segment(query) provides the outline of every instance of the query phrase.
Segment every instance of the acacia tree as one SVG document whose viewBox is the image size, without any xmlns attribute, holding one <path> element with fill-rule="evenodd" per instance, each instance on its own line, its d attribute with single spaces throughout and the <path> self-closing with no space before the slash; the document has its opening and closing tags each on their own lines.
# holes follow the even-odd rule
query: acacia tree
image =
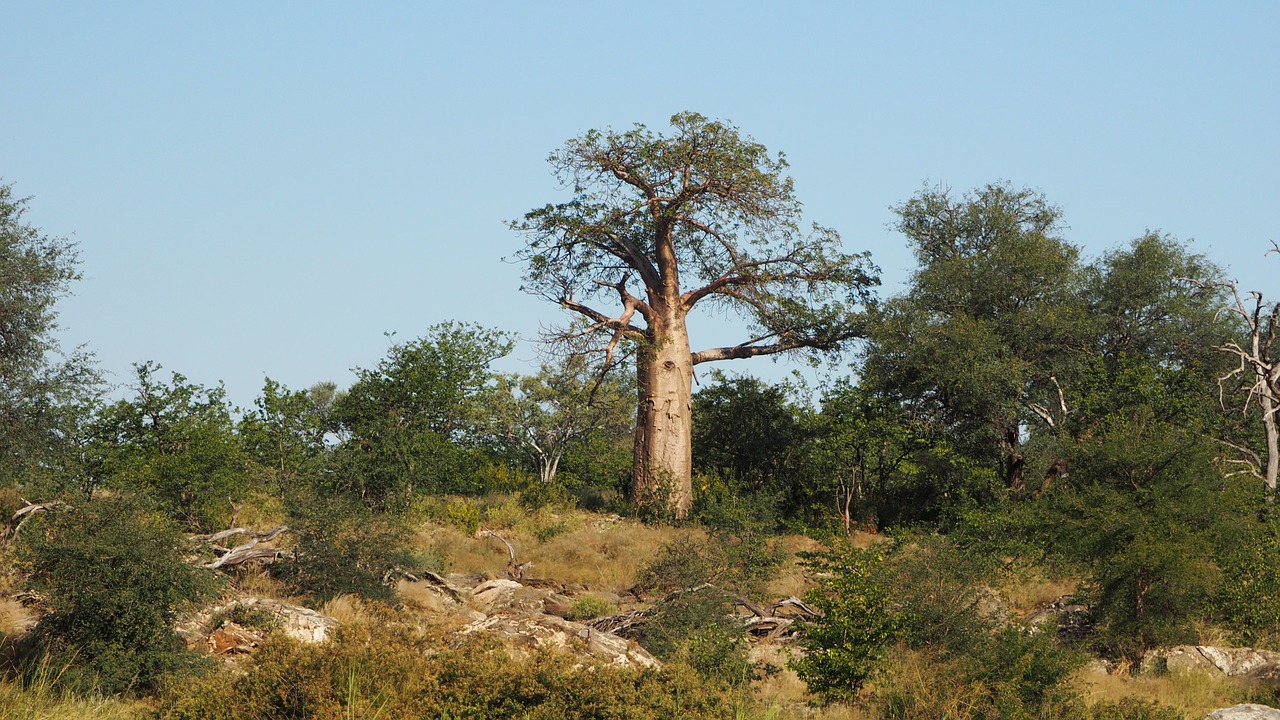
<svg viewBox="0 0 1280 720">
<path fill-rule="evenodd" d="M 1061 212 L 1038 193 L 997 182 L 955 198 L 946 188 L 927 189 L 897 208 L 899 230 L 905 235 L 920 263 L 907 292 L 885 304 L 874 325 L 864 376 L 881 386 L 881 391 L 908 404 L 915 416 L 958 439 L 975 457 L 995 459 L 1009 491 L 1022 493 L 1026 471 L 1023 442 L 1027 427 L 1055 427 L 1069 411 L 1061 383 L 1088 357 L 1089 319 L 1082 299 L 1078 249 L 1058 236 Z"/>
<path fill-rule="evenodd" d="M 691 504 L 691 385 L 695 364 L 810 349 L 833 350 L 861 332 L 857 306 L 879 280 L 867 254 L 845 254 L 836 231 L 815 225 L 808 231 L 801 228 L 801 210 L 783 159 L 732 126 L 687 111 L 671 117 L 672 134 L 656 134 L 641 124 L 626 132 L 592 130 L 570 141 L 548 158 L 561 181 L 575 193 L 572 200 L 535 209 L 510 225 L 529 240 L 517 257 L 527 263 L 524 290 L 555 302 L 587 320 L 586 328 L 562 332 L 598 335 L 605 368 L 614 365 L 620 344 L 629 344 L 635 358 L 638 402 L 634 444 L 633 482 L 636 502 L 664 507 L 676 518 L 687 517 Z M 686 322 L 691 310 L 703 303 L 745 315 L 749 336 L 738 344 L 692 351 Z"/>
</svg>

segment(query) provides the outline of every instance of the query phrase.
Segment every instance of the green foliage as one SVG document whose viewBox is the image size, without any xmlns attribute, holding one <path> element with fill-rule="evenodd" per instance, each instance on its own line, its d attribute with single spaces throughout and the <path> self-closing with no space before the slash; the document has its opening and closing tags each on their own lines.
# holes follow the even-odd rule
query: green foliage
<svg viewBox="0 0 1280 720">
<path fill-rule="evenodd" d="M 1234 631 L 1245 644 L 1270 647 L 1280 638 L 1280 561 L 1280 522 L 1273 517 L 1257 523 L 1241 522 L 1243 532 L 1228 539 L 1222 555 L 1223 581 L 1219 588 L 1215 604 L 1220 614 L 1220 620 Z"/>
<path fill-rule="evenodd" d="M 162 700 L 156 716 L 162 720 L 231 720 L 248 717 L 270 720 L 305 717 L 321 720 L 338 720 L 353 717 L 418 718 L 466 718 L 470 720 L 505 720 L 512 717 L 539 720 L 623 718 L 638 720 L 723 718 L 729 710 L 723 693 L 677 665 L 656 672 L 608 667 L 580 668 L 581 661 L 568 655 L 537 654 L 524 661 L 513 660 L 499 647 L 474 641 L 444 645 L 435 634 L 399 625 L 392 616 L 373 624 L 342 627 L 331 642 L 306 647 L 278 637 L 267 643 L 244 672 L 224 674 L 176 687 Z"/>
<path fill-rule="evenodd" d="M 1157 644 L 1193 641 L 1195 623 L 1207 617 L 1221 581 L 1220 550 L 1224 530 L 1241 525 L 1249 504 L 1226 484 L 1214 464 L 1218 449 L 1193 426 L 1173 425 L 1156 419 L 1152 408 L 1144 407 L 1108 418 L 1088 435 L 1060 446 L 1072 460 L 1070 472 L 1036 500 L 983 527 L 995 536 L 995 547 L 1008 551 L 1016 547 L 1081 570 L 1088 578 L 1088 598 L 1102 630 L 1095 640 L 1105 652 L 1132 657 Z M 974 525 L 965 531 L 981 535 Z"/>
<path fill-rule="evenodd" d="M 478 451 L 484 436 L 478 429 L 482 407 L 491 390 L 490 363 L 511 351 L 512 343 L 509 334 L 469 324 L 443 323 L 430 327 L 426 335 L 413 341 L 394 345 L 375 369 L 356 369 L 358 380 L 334 405 L 333 415 L 345 436 L 334 457 L 334 471 L 328 475 L 330 490 L 357 495 L 373 508 L 404 507 L 413 492 L 474 492 L 482 489 L 476 482 L 483 460 Z"/>
<path fill-rule="evenodd" d="M 921 264 L 907 292 L 887 303 L 872 325 L 872 338 L 863 375 L 890 396 L 906 403 L 914 416 L 947 433 L 951 443 L 998 470 L 1009 489 L 1020 493 L 1026 472 L 1021 447 L 1023 427 L 1043 424 L 1042 413 L 1059 406 L 1054 378 L 1065 379 L 1084 358 L 1090 329 L 1081 293 L 1082 282 L 1077 249 L 1058 236 L 1061 213 L 1039 193 L 995 183 L 956 199 L 946 189 L 926 190 L 897 208 L 899 229 L 907 237 Z"/>
<path fill-rule="evenodd" d="M 292 585 L 294 589 L 320 603 L 342 594 L 354 594 L 377 600 L 391 600 L 393 590 L 382 582 L 386 572 L 396 566 L 411 568 L 416 561 L 405 549 L 407 532 L 394 518 L 373 512 L 355 499 L 340 497 L 304 497 L 289 503 L 290 523 L 297 537 L 292 562 L 277 562 L 271 566 L 273 573 Z"/>
<path fill-rule="evenodd" d="M 119 401 L 101 411 L 94 426 L 94 442 L 91 448 L 97 472 L 106 487 L 145 494 L 158 500 L 172 516 L 194 529 L 207 531 L 225 527 L 234 509 L 229 500 L 239 499 L 248 487 L 250 461 L 241 448 L 223 389 L 197 386 L 175 372 L 167 385 L 156 378 L 160 366 L 150 362 L 136 365 L 137 381 L 135 399 Z"/>
<path fill-rule="evenodd" d="M 776 545 L 747 527 L 734 532 L 720 527 L 708 539 L 682 536 L 663 546 L 655 559 L 640 571 L 637 587 L 646 592 L 667 595 L 649 613 L 637 639 L 660 659 L 687 662 L 705 679 L 735 685 L 754 679 L 758 669 L 748 660 L 746 640 L 741 624 L 733 615 L 737 595 L 751 596 L 759 593 L 765 580 L 782 559 Z"/>
<path fill-rule="evenodd" d="M 826 702 L 853 700 L 867 681 L 883 670 L 889 678 L 876 684 L 888 717 L 919 717 L 911 714 L 930 704 L 947 705 L 960 687 L 979 689 L 959 705 L 978 702 L 1017 711 L 1011 715 L 1003 711 L 990 717 L 1035 717 L 1034 712 L 1059 694 L 1068 676 L 1082 663 L 1083 656 L 1060 648 L 1052 634 L 1031 635 L 1023 628 L 1009 623 L 1000 610 L 985 603 L 990 594 L 985 584 L 995 572 L 991 564 L 938 536 L 923 536 L 867 549 L 840 548 L 806 558 L 810 570 L 820 582 L 807 598 L 824 616 L 803 626 L 802 643 L 805 653 L 790 663 L 812 692 Z M 897 697 L 904 674 L 897 669 L 885 669 L 884 659 L 891 648 L 897 648 L 896 654 L 943 668 L 957 688 L 933 687 L 933 698 Z"/>
<path fill-rule="evenodd" d="M 728 685 L 738 685 L 756 678 L 757 670 L 748 657 L 747 641 L 741 624 L 733 615 L 734 597 L 718 588 L 704 585 L 674 594 L 652 608 L 638 632 L 637 641 L 664 662 L 681 662 L 690 666 L 704 679 Z"/>
<path fill-rule="evenodd" d="M 1053 635 L 1048 633 L 1030 635 L 1023 627 L 1005 626 L 975 645 L 963 659 L 966 673 L 972 682 L 984 682 L 989 685 L 999 704 L 1031 709 L 1032 713 L 1052 701 L 1061 690 L 1071 674 L 1083 664 L 1085 655 L 1060 648 Z"/>
<path fill-rule="evenodd" d="M 27 200 L 14 196 L 12 184 L 0 184 L 0 486 L 35 485 L 43 492 L 51 488 L 82 491 L 92 488 L 80 462 L 79 446 L 84 442 L 84 425 L 97 399 L 102 385 L 90 354 L 79 348 L 64 354 L 56 341 L 58 326 L 54 304 L 68 293 L 70 285 L 79 278 L 77 245 L 63 238 L 51 237 L 23 221 Z"/>
<path fill-rule="evenodd" d="M 51 650 L 70 658 L 105 693 L 153 689 L 165 673 L 190 665 L 190 658 L 170 627 L 182 606 L 206 595 L 215 587 L 211 575 L 182 561 L 191 548 L 169 519 L 143 502 L 120 498 L 79 503 L 68 510 L 47 512 L 23 533 L 18 555 L 35 588 L 47 593 L 50 612 L 40 622 L 38 636 Z"/>
<path fill-rule="evenodd" d="M 557 483 L 558 474 L 570 451 L 595 445 L 625 442 L 631 435 L 635 414 L 635 388 L 619 380 L 617 372 L 602 377 L 603 369 L 590 366 L 583 355 L 571 355 L 554 364 L 545 364 L 532 376 L 503 376 L 486 404 L 487 430 L 494 450 L 501 455 L 516 459 L 535 474 L 542 485 L 551 486 Z"/>
<path fill-rule="evenodd" d="M 318 470 L 326 450 L 325 435 L 334 429 L 329 416 L 334 389 L 331 383 L 318 384 L 308 391 L 293 391 L 266 377 L 262 393 L 255 401 L 255 407 L 242 418 L 237 427 L 237 433 L 246 454 L 259 465 L 270 470 L 275 480 L 275 488 L 282 497 L 301 488 L 301 478 L 312 475 Z"/>
<path fill-rule="evenodd" d="M 446 508 L 446 518 L 449 523 L 468 535 L 473 535 L 478 531 L 482 517 L 482 509 L 479 504 L 466 498 L 453 498 L 448 501 Z"/>
<path fill-rule="evenodd" d="M 1160 365 L 1182 367 L 1198 366 L 1203 374 L 1223 365 L 1224 358 L 1214 349 L 1231 335 L 1229 320 L 1220 311 L 1226 299 L 1224 288 L 1216 283 L 1225 277 L 1222 269 L 1174 238 L 1149 231 L 1123 248 L 1106 253 L 1101 260 L 1087 268 L 1085 278 L 1091 313 L 1099 324 L 1099 343 L 1103 357 L 1110 361 L 1126 358 L 1143 358 Z"/>
<path fill-rule="evenodd" d="M 788 485 L 785 473 L 790 455 L 794 454 L 801 438 L 800 410 L 791 400 L 792 389 L 785 384 L 772 385 L 751 376 L 730 375 L 713 370 L 709 382 L 693 396 L 693 454 L 695 471 L 707 474 L 717 474 L 729 481 L 734 495 L 768 496 L 777 493 Z"/>
<path fill-rule="evenodd" d="M 946 537 L 935 535 L 918 535 L 898 539 L 886 547 L 878 572 L 878 581 L 891 595 L 899 608 L 899 638 L 911 648 L 937 647 L 957 656 L 967 654 L 988 643 L 992 632 L 1005 620 L 998 606 L 993 607 L 990 585 L 995 576 L 994 560 L 969 552 Z"/>
<path fill-rule="evenodd" d="M 804 654 L 788 663 L 812 693 L 826 702 L 853 700 L 864 683 L 874 675 L 904 621 L 885 587 L 878 582 L 876 575 L 884 560 L 883 555 L 873 550 L 842 548 L 827 553 L 811 554 L 805 558 L 809 570 L 818 580 L 818 586 L 806 594 L 806 600 L 823 614 L 819 619 L 804 624 L 801 637 Z"/>
</svg>

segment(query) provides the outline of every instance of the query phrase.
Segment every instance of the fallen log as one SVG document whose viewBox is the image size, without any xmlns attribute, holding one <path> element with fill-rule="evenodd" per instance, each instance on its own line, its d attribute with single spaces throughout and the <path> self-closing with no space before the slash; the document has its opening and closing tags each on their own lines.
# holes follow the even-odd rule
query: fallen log
<svg viewBox="0 0 1280 720">
<path fill-rule="evenodd" d="M 260 543 L 267 542 L 290 530 L 289 526 L 280 526 L 265 532 L 257 532 L 242 528 L 235 528 L 208 535 L 189 536 L 192 541 L 209 543 L 215 552 L 221 555 L 213 561 L 202 565 L 205 569 L 216 569 L 234 566 L 256 561 L 268 561 L 277 559 L 283 554 L 280 549 L 272 547 L 259 547 Z M 232 548 L 226 548 L 211 544 L 215 541 L 236 535 L 244 535 L 250 538 L 247 542 Z"/>
</svg>

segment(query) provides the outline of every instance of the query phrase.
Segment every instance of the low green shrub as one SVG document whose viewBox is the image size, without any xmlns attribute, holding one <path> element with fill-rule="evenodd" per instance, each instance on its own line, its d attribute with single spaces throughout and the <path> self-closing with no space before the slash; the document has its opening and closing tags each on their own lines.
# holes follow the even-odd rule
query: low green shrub
<svg viewBox="0 0 1280 720">
<path fill-rule="evenodd" d="M 463 498 L 450 499 L 446 507 L 446 516 L 447 522 L 468 535 L 474 535 L 479 529 L 482 519 L 482 510 L 479 504 L 469 499 Z"/>
<path fill-rule="evenodd" d="M 414 566 L 416 558 L 407 550 L 407 532 L 392 516 L 372 512 L 358 500 L 334 496 L 320 498 L 312 497 L 296 499 L 290 503 L 290 524 L 294 529 L 296 540 L 291 559 L 270 565 L 273 575 L 289 584 L 294 592 L 308 596 L 318 604 L 340 595 L 355 594 L 375 600 L 389 600 L 393 592 L 383 581 L 384 574 L 393 567 Z"/>
<path fill-rule="evenodd" d="M 807 555 L 805 561 L 811 574 L 819 579 L 818 586 L 806 595 L 807 601 L 823 614 L 820 618 L 802 624 L 801 645 L 805 652 L 788 663 L 808 688 L 824 702 L 854 700 L 861 688 L 877 671 L 889 645 L 896 638 L 904 623 L 901 609 L 893 603 L 886 589 L 876 577 L 884 562 L 884 555 L 873 549 L 838 548 L 829 552 Z"/>
<path fill-rule="evenodd" d="M 734 597 L 714 587 L 703 587 L 695 591 L 682 592 L 662 602 L 649 611 L 637 634 L 637 641 L 664 662 L 679 662 L 689 665 L 704 679 L 727 685 L 738 685 L 756 678 L 758 670 L 748 657 L 747 641 L 741 624 L 732 616 Z"/>
<path fill-rule="evenodd" d="M 24 531 L 18 551 L 19 562 L 35 588 L 47 595 L 49 612 L 40 622 L 35 639 L 47 654 L 70 659 L 71 666 L 62 679 L 92 685 L 109 694 L 153 689 L 165 674 L 191 666 L 196 657 L 187 652 L 171 628 L 179 610 L 192 601 L 209 596 L 217 587 L 211 573 L 183 562 L 183 555 L 191 551 L 185 538 L 166 514 L 143 502 L 125 497 L 81 502 L 62 510 L 43 513 Z"/>
</svg>

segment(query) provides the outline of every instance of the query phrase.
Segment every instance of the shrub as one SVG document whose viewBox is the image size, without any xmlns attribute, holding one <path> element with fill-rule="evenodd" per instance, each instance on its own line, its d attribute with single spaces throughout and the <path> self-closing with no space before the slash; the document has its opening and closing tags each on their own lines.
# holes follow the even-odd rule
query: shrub
<svg viewBox="0 0 1280 720">
<path fill-rule="evenodd" d="M 65 512 L 48 512 L 23 534 L 19 555 L 22 566 L 29 572 L 34 587 L 48 594 L 50 612 L 37 627 L 40 641 L 53 652 L 65 652 L 91 681 L 107 693 L 151 689 L 166 672 L 188 664 L 192 660 L 170 628 L 181 606 L 209 594 L 215 586 L 211 574 L 185 563 L 181 556 L 189 550 L 185 539 L 166 516 L 152 507 L 130 499 L 116 498 L 80 503 Z"/>
<path fill-rule="evenodd" d="M 1102 702 L 1091 704 L 1071 693 L 1059 681 L 1045 687 L 1043 693 L 1026 693 L 1016 680 L 1011 680 L 1010 673 L 990 665 L 960 658 L 947 659 L 938 650 L 922 651 L 903 648 L 896 661 L 876 683 L 867 702 L 875 717 L 885 720 L 918 720 L 922 718 L 946 718 L 950 720 L 1040 720 L 1047 717 L 1056 720 L 1183 720 L 1183 715 L 1174 709 L 1131 697 L 1124 698 L 1116 703 Z"/>
<path fill-rule="evenodd" d="M 812 692 L 826 702 L 852 700 L 877 669 L 889 643 L 895 638 L 904 622 L 900 612 L 891 602 L 887 590 L 873 577 L 883 564 L 884 557 L 873 549 L 860 550 L 846 547 L 823 553 L 806 555 L 806 564 L 814 576 L 819 578 L 819 585 L 805 596 L 808 602 L 822 613 L 822 618 L 803 624 L 801 644 L 806 653 L 789 663 Z"/>
<path fill-rule="evenodd" d="M 691 667 L 704 679 L 727 685 L 737 685 L 755 678 L 757 670 L 748 657 L 747 641 L 740 623 L 732 616 L 733 597 L 713 587 L 704 587 L 695 591 L 683 592 L 654 607 L 648 614 L 637 636 L 638 642 L 660 659 L 667 662 L 681 662 Z"/>
<path fill-rule="evenodd" d="M 295 501 L 290 508 L 292 527 L 296 530 L 297 541 L 292 562 L 277 562 L 272 567 L 272 572 L 293 586 L 295 591 L 306 594 L 321 603 L 342 594 L 357 594 L 371 599 L 390 600 L 392 590 L 382 582 L 385 573 L 394 566 L 412 566 L 416 560 L 405 548 L 406 531 L 389 516 L 374 513 L 357 500 L 340 497 L 326 497 Z"/>
<path fill-rule="evenodd" d="M 750 596 L 758 594 L 774 569 L 781 563 L 783 555 L 777 542 L 748 531 L 738 533 L 715 529 L 707 540 L 691 535 L 680 536 L 663 546 L 655 559 L 641 570 L 638 585 L 643 591 L 665 593 L 694 587 L 703 583 L 711 583 L 725 590 Z"/>
</svg>

